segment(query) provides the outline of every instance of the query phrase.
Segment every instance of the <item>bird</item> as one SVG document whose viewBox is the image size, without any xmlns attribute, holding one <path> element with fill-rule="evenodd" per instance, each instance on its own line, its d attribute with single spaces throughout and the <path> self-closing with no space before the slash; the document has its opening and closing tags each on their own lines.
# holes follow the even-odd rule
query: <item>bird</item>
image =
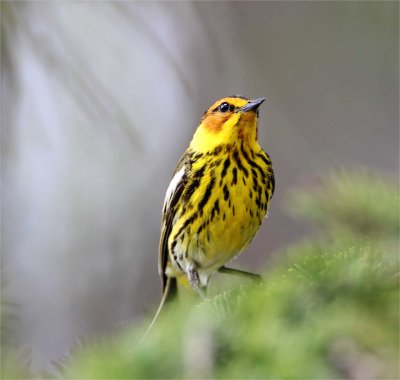
<svg viewBox="0 0 400 380">
<path fill-rule="evenodd" d="M 213 103 L 204 114 L 187 149 L 179 160 L 166 193 L 162 213 L 161 234 L 159 246 L 158 268 L 162 284 L 162 298 L 155 316 L 148 330 L 152 327 L 164 304 L 174 298 L 177 293 L 178 284 L 188 284 L 203 297 L 211 276 L 217 272 L 249 276 L 259 278 L 256 274 L 224 266 L 251 243 L 267 213 L 275 187 L 275 180 L 270 157 L 258 144 L 258 130 L 259 108 L 266 98 L 251 99 L 237 94 L 222 98 Z"/>
</svg>

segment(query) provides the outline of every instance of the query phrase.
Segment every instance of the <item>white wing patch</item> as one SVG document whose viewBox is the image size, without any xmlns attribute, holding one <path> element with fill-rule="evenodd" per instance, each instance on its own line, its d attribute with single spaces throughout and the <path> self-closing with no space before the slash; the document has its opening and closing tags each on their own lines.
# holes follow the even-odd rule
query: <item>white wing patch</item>
<svg viewBox="0 0 400 380">
<path fill-rule="evenodd" d="M 169 185 L 165 196 L 163 208 L 163 213 L 165 213 L 167 209 L 171 199 L 175 191 L 185 172 L 185 167 L 182 167 L 174 176 L 171 181 Z"/>
</svg>

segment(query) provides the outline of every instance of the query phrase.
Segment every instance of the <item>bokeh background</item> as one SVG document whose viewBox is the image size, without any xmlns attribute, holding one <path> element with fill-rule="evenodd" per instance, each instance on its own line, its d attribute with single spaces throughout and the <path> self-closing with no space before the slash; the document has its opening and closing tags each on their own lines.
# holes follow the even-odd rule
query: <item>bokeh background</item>
<svg viewBox="0 0 400 380">
<path fill-rule="evenodd" d="M 185 149 L 203 112 L 218 98 L 233 94 L 268 98 L 261 110 L 260 143 L 271 155 L 276 175 L 276 187 L 269 218 L 252 244 L 233 264 L 253 271 L 266 263 L 272 254 L 311 233 L 308 224 L 290 219 L 287 210 L 287 192 L 294 185 L 316 181 L 333 167 L 364 167 L 397 179 L 399 166 L 399 2 L 194 2 L 15 2 L 1 1 L 1 172 L 2 294 L 15 303 L 16 316 L 13 322 L 13 344 L 31 349 L 32 369 L 52 369 L 51 362 L 63 356 L 78 338 L 111 331 L 122 324 L 134 321 L 153 309 L 160 296 L 160 285 L 157 271 L 157 255 L 162 202 L 177 161 Z"/>
</svg>

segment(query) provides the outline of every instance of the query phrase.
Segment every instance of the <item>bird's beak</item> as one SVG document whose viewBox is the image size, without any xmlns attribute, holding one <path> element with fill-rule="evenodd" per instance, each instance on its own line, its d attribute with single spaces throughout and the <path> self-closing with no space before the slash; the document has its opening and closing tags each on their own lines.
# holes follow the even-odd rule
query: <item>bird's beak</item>
<svg viewBox="0 0 400 380">
<path fill-rule="evenodd" d="M 244 106 L 240 109 L 242 112 L 246 112 L 250 111 L 257 112 L 257 111 L 259 107 L 266 99 L 267 98 L 259 98 L 257 99 L 249 101 L 245 106 Z"/>
</svg>

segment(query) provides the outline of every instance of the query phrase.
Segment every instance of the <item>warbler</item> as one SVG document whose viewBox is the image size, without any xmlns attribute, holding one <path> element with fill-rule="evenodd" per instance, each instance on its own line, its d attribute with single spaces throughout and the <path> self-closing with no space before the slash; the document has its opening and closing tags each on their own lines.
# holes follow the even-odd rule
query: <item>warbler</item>
<svg viewBox="0 0 400 380">
<path fill-rule="evenodd" d="M 211 275 L 240 253 L 251 241 L 257 232 L 268 210 L 269 203 L 274 191 L 275 183 L 270 157 L 258 144 L 258 124 L 259 108 L 266 98 L 252 100 L 242 96 L 230 96 L 216 101 L 204 114 L 188 148 L 180 159 L 165 197 L 162 216 L 162 225 L 159 252 L 159 272 L 162 279 L 163 292 L 176 288 L 176 281 L 187 277 L 191 286 L 198 291 L 205 288 Z"/>
<path fill-rule="evenodd" d="M 274 191 L 275 181 L 270 157 L 258 144 L 258 126 L 259 108 L 266 98 L 251 99 L 236 95 L 223 98 L 215 102 L 204 114 L 187 149 L 178 164 L 166 193 L 162 215 L 162 224 L 159 251 L 159 273 L 162 280 L 163 296 L 157 313 L 149 329 L 153 324 L 165 302 L 175 294 L 178 283 L 189 282 L 192 288 L 202 293 L 207 286 L 210 276 L 217 271 L 236 274 L 249 275 L 253 274 L 223 266 L 242 251 L 253 239 L 265 217 Z"/>
</svg>

